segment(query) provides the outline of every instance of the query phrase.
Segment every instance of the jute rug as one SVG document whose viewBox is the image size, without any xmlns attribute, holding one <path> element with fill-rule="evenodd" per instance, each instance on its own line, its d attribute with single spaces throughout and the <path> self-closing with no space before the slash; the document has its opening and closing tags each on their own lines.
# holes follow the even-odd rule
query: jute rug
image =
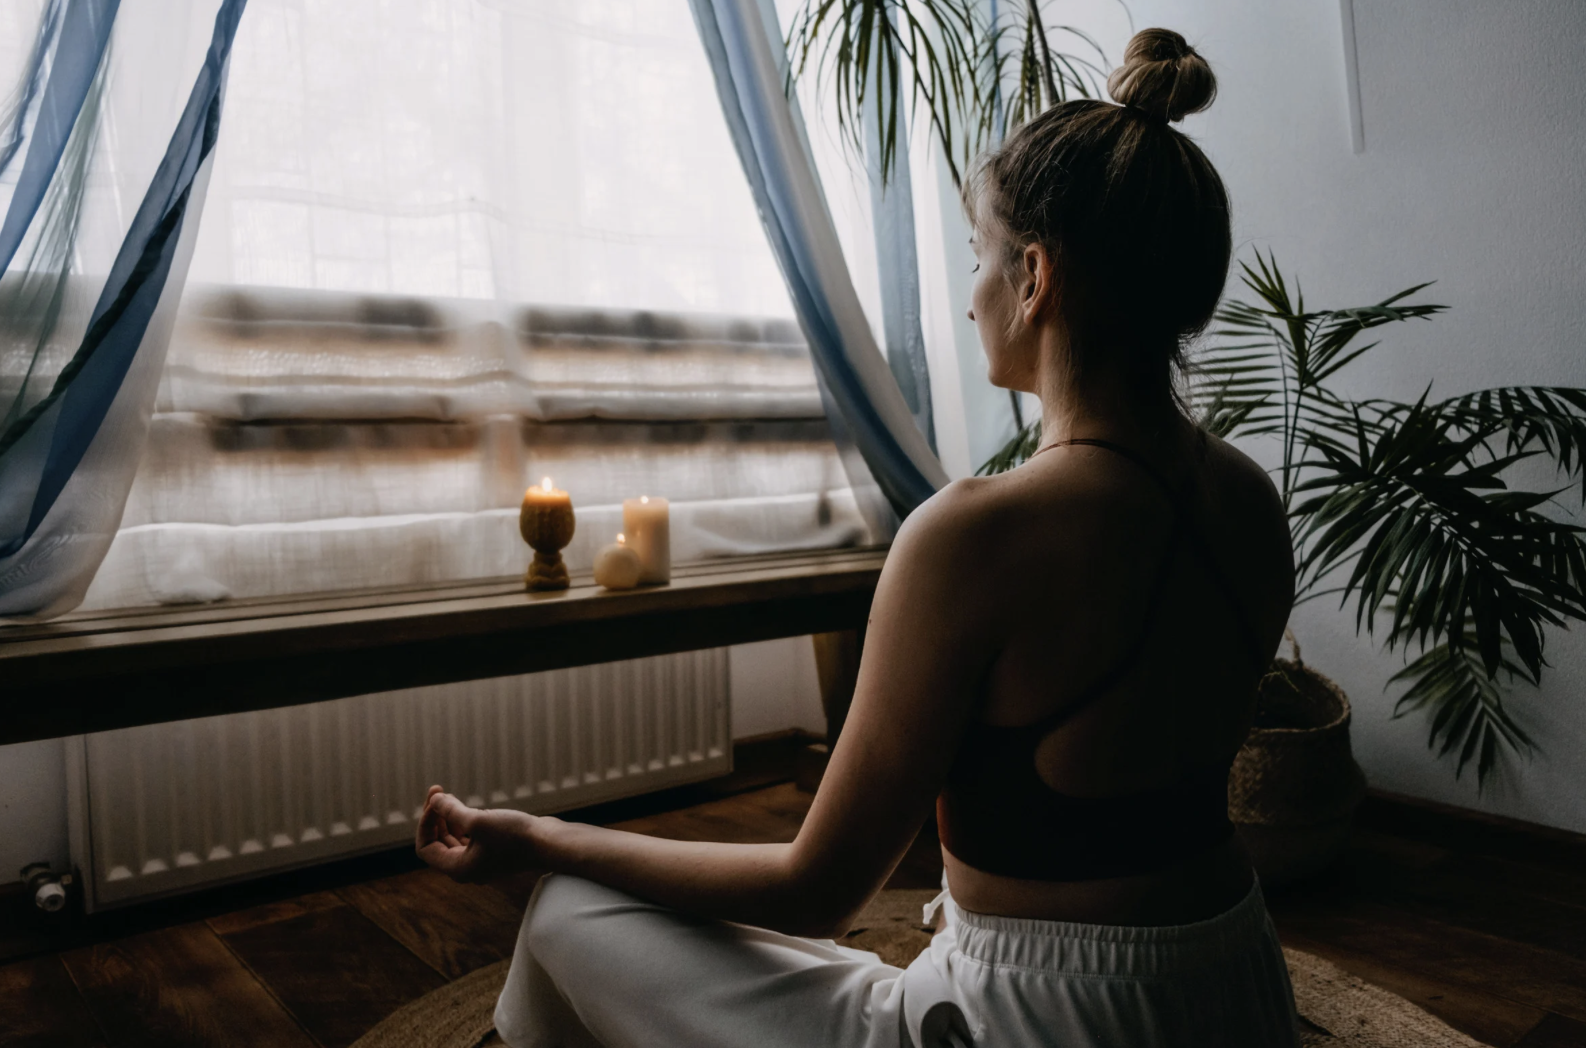
<svg viewBox="0 0 1586 1048">
<path fill-rule="evenodd" d="M 1400 997 L 1358 979 L 1320 957 L 1286 947 L 1285 953 L 1298 1009 L 1307 1027 L 1304 1048 L 1487 1048 Z M 503 1044 L 493 1032 L 493 1009 L 507 973 L 508 962 L 504 961 L 478 970 L 399 1009 L 358 1040 L 351 1048 L 492 1048 Z M 868 906 L 842 944 L 874 952 L 888 963 L 904 968 L 930 943 L 930 933 L 920 925 L 921 909 L 937 893 L 927 890 L 885 891 Z"/>
</svg>

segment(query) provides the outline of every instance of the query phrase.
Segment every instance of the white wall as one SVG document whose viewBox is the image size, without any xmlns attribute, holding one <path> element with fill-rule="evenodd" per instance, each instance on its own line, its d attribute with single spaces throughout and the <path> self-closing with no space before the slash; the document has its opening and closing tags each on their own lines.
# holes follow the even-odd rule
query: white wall
<svg viewBox="0 0 1586 1048">
<path fill-rule="evenodd" d="M 827 727 L 821 705 L 812 640 L 806 636 L 735 646 L 730 651 L 730 672 L 733 737 L 739 740 L 797 727 L 823 736 Z"/>
<path fill-rule="evenodd" d="M 1586 259 L 1586 78 L 1579 73 L 1580 41 L 1586 38 L 1586 5 L 1574 0 L 1355 0 L 1365 151 L 1356 156 L 1351 145 L 1339 0 L 1129 0 L 1135 27 L 1162 25 L 1182 31 L 1213 64 L 1220 92 L 1211 110 L 1184 123 L 1217 164 L 1231 191 L 1240 256 L 1272 248 L 1287 271 L 1300 273 L 1311 306 L 1363 305 L 1418 282 L 1436 279 L 1427 298 L 1453 307 L 1443 318 L 1384 330 L 1383 345 L 1349 376 L 1350 391 L 1413 399 L 1430 381 L 1439 395 L 1492 385 L 1530 383 L 1586 386 Z M 1352 620 L 1319 600 L 1297 612 L 1294 622 L 1307 661 L 1340 681 L 1355 704 L 1355 750 L 1374 786 L 1586 832 L 1586 629 L 1550 637 L 1543 689 L 1515 694 L 1516 717 L 1542 745 L 1542 753 L 1478 797 L 1471 772 L 1456 784 L 1451 763 L 1435 761 L 1426 748 L 1423 719 L 1393 720 L 1385 682 L 1402 661 L 1353 636 Z M 1071 17 L 1098 30 L 1110 58 L 1117 62 L 1130 29 L 1117 4 L 1094 0 Z"/>
</svg>

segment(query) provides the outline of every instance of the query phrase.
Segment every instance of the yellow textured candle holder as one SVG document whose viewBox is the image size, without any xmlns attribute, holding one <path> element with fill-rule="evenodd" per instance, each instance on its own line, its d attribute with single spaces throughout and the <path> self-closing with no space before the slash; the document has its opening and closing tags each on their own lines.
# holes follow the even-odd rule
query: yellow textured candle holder
<svg viewBox="0 0 1586 1048">
<path fill-rule="evenodd" d="M 535 553 L 524 579 L 526 589 L 530 591 L 561 590 L 569 587 L 569 576 L 560 552 L 570 541 L 575 531 L 575 518 L 570 501 L 564 492 L 531 487 L 525 496 L 520 513 L 520 534 Z"/>
</svg>

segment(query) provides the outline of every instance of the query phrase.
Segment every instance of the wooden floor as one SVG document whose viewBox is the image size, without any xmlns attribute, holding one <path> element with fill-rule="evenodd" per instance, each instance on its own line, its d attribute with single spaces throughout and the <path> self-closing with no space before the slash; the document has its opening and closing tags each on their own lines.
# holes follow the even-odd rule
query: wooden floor
<svg viewBox="0 0 1586 1048">
<path fill-rule="evenodd" d="M 1407 998 L 1480 1041 L 1505 1048 L 1586 1048 L 1586 848 L 1578 837 L 1560 833 L 1552 840 L 1486 820 L 1368 798 L 1341 870 L 1322 882 L 1267 895 L 1283 943 L 1327 957 L 1355 974 Z"/>
<path fill-rule="evenodd" d="M 50 949 L 0 965 L 0 1044 L 6 1048 L 147 1045 L 342 1048 L 404 1002 L 509 954 L 532 879 L 525 876 L 487 887 L 460 887 L 393 853 L 94 919 L 68 932 L 72 948 Z M 1489 838 L 1400 818 L 1388 810 L 1363 812 L 1363 825 L 1340 874 L 1320 884 L 1268 898 L 1285 942 L 1322 954 L 1359 975 L 1399 993 L 1488 1044 L 1529 1048 L 1586 1047 L 1586 870 L 1553 848 L 1528 854 L 1502 833 Z M 791 840 L 812 799 L 786 782 L 731 795 L 694 788 L 586 813 L 595 820 L 666 837 L 761 842 Z M 929 828 L 892 879 L 894 887 L 932 887 L 940 880 L 940 858 Z"/>
</svg>

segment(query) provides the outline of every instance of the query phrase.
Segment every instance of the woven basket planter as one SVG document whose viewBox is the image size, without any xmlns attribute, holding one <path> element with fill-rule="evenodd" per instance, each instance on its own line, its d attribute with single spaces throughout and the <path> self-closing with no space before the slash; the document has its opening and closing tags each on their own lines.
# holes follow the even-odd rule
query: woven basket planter
<svg viewBox="0 0 1586 1048">
<path fill-rule="evenodd" d="M 1340 854 L 1349 834 L 1355 809 L 1364 793 L 1366 779 L 1352 755 L 1349 736 L 1350 704 L 1336 683 L 1300 663 L 1297 644 L 1294 660 L 1278 659 L 1260 685 L 1255 725 L 1235 761 L 1229 783 L 1229 813 L 1264 884 L 1273 885 L 1305 878 L 1328 867 Z"/>
</svg>

